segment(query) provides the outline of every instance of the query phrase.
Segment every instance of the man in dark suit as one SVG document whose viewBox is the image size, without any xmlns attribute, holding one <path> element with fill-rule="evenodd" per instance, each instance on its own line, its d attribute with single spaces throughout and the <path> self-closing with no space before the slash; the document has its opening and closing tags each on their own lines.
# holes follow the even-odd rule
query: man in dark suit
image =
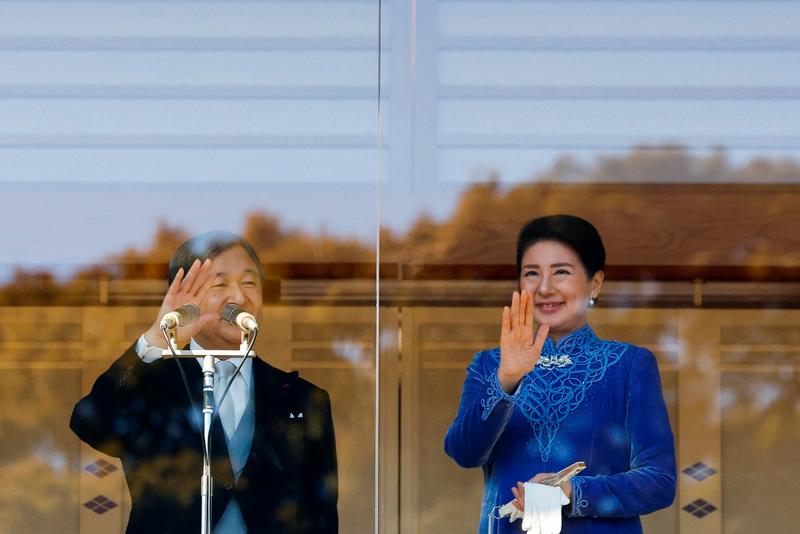
<svg viewBox="0 0 800 534">
<path fill-rule="evenodd" d="M 158 325 L 165 314 L 185 304 L 195 303 L 202 313 L 197 321 L 177 329 L 177 343 L 196 349 L 239 349 L 241 331 L 219 315 L 227 304 L 237 304 L 260 320 L 264 274 L 260 260 L 249 243 L 234 234 L 218 232 L 196 236 L 179 246 L 169 267 L 169 288 L 153 325 L 97 379 L 90 393 L 74 407 L 70 427 L 87 444 L 107 454 L 121 458 L 133 502 L 127 533 L 199 533 L 201 512 L 200 483 L 202 468 L 201 366 L 191 359 L 180 360 L 193 398 L 186 393 L 177 360 L 161 358 L 161 349 L 168 347 Z M 213 479 L 212 525 L 214 534 L 241 533 L 326 533 L 338 531 L 336 451 L 328 393 L 292 373 L 283 372 L 256 358 L 245 362 L 212 424 L 210 453 Z"/>
</svg>

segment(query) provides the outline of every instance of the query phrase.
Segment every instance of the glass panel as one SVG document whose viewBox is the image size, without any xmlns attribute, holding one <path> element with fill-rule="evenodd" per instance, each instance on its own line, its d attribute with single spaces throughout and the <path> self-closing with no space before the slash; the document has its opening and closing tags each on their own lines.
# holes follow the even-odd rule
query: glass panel
<svg viewBox="0 0 800 534">
<path fill-rule="evenodd" d="M 377 126 L 379 2 L 371 0 L 236 2 L 125 1 L 113 2 L 5 1 L 0 19 L 0 107 L 0 236 L 0 389 L 3 405 L 0 433 L 8 438 L 0 453 L 0 473 L 7 488 L 0 497 L 0 523 L 6 531 L 79 533 L 200 529 L 202 461 L 199 410 L 192 411 L 175 362 L 142 360 L 150 353 L 131 345 L 152 328 L 167 287 L 168 263 L 185 239 L 214 230 L 238 233 L 251 244 L 265 273 L 261 281 L 254 258 L 246 254 L 227 265 L 228 252 L 243 253 L 242 246 L 206 250 L 215 260 L 205 294 L 191 297 L 211 319 L 192 339 L 207 349 L 239 349 L 239 330 L 217 317 L 225 304 L 239 304 L 259 319 L 260 331 L 254 349 L 259 359 L 242 369 L 246 382 L 236 381 L 221 407 L 235 403 L 233 433 L 212 425 L 213 522 L 242 519 L 252 533 L 275 529 L 324 532 L 344 532 L 370 532 L 376 529 L 376 348 L 375 299 Z M 196 404 L 201 401 L 202 377 L 197 361 L 182 360 Z M 69 428 L 74 406 L 95 388 L 72 420 L 85 443 Z M 238 481 L 233 474 L 237 451 L 246 456 Z"/>
<path fill-rule="evenodd" d="M 569 411 L 557 426 L 546 418 L 563 397 L 546 397 L 545 379 L 529 378 L 513 401 L 498 394 L 496 359 L 465 374 L 476 352 L 499 345 L 501 312 L 519 283 L 515 260 L 517 233 L 532 218 L 567 212 L 591 221 L 604 239 L 607 263 L 598 306 L 586 315 L 597 336 L 641 346 L 655 355 L 666 414 L 674 436 L 676 497 L 622 515 L 599 509 L 636 491 L 579 492 L 579 508 L 598 506 L 590 515 L 639 516 L 646 532 L 684 533 L 749 531 L 757 527 L 751 519 L 770 515 L 770 530 L 787 530 L 793 519 L 777 511 L 790 503 L 776 494 L 799 474 L 785 462 L 799 431 L 789 420 L 797 415 L 796 363 L 800 265 L 800 131 L 796 128 L 799 52 L 795 2 L 700 2 L 629 0 L 592 2 L 443 0 L 384 2 L 382 53 L 380 307 L 382 316 L 381 397 L 397 409 L 381 408 L 381 432 L 398 438 L 382 448 L 381 479 L 390 490 L 397 477 L 397 515 L 385 510 L 380 515 L 388 532 L 487 531 L 481 516 L 512 499 L 511 484 L 535 475 L 524 470 L 543 449 L 542 427 L 557 436 L 552 458 L 586 459 L 590 476 L 603 476 L 614 445 L 591 458 L 570 458 L 570 453 L 599 438 L 593 433 L 559 443 L 559 435 L 579 436 L 580 417 Z M 573 409 L 597 409 L 603 435 L 616 436 L 633 465 L 640 435 L 627 424 L 640 406 L 627 407 L 625 431 L 613 433 L 612 364 L 597 387 L 577 379 L 563 396 L 585 399 Z M 445 451 L 445 436 L 466 401 L 474 410 L 465 450 L 484 439 L 491 444 L 459 465 Z M 493 412 L 512 404 L 510 419 L 493 435 Z M 633 370 L 630 378 L 618 379 L 630 392 L 645 379 Z M 594 521 L 566 517 L 563 533 Z M 552 289 L 538 292 L 540 305 L 549 294 L 568 301 L 571 295 Z M 481 395 L 461 396 L 465 378 Z M 504 519 L 493 532 L 520 532 Z M 750 480 L 762 493 L 749 499 Z M 534 314 L 546 323 L 544 309 Z"/>
</svg>

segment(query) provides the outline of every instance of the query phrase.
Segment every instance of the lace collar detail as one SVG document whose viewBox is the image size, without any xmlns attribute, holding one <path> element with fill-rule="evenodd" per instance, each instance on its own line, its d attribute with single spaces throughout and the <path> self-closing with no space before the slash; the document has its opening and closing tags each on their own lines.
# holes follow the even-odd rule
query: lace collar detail
<svg viewBox="0 0 800 534">
<path fill-rule="evenodd" d="M 553 355 L 559 353 L 568 352 L 576 348 L 580 349 L 590 343 L 595 342 L 600 340 L 591 328 L 587 323 L 578 329 L 562 337 L 557 343 L 550 337 L 546 338 L 542 351 L 542 355 Z"/>
<path fill-rule="evenodd" d="M 529 420 L 539 447 L 542 460 L 548 461 L 553 443 L 561 422 L 583 402 L 589 387 L 603 378 L 608 367 L 618 362 L 629 345 L 624 343 L 599 339 L 588 324 L 564 337 L 556 344 L 550 337 L 546 340 L 539 362 L 534 370 L 523 378 L 515 402 L 517 408 Z M 488 417 L 494 407 L 505 395 L 497 382 L 497 368 L 493 367 L 490 375 L 486 377 L 488 385 L 487 396 L 482 402 L 484 420 Z M 499 365 L 499 348 L 490 352 Z"/>
</svg>

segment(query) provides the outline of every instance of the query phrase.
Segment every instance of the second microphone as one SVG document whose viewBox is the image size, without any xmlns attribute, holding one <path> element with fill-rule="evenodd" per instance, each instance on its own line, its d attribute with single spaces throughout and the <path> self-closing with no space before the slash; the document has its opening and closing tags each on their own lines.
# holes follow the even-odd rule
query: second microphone
<svg viewBox="0 0 800 534">
<path fill-rule="evenodd" d="M 247 332 L 253 332 L 259 329 L 256 318 L 249 312 L 240 306 L 232 303 L 225 306 L 221 314 L 223 319 L 233 325 Z"/>
</svg>

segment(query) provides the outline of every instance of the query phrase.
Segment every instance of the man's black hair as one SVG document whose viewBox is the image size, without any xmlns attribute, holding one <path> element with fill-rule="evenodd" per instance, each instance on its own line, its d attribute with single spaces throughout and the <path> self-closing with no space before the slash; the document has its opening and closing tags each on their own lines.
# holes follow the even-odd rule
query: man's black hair
<svg viewBox="0 0 800 534">
<path fill-rule="evenodd" d="M 251 244 L 240 236 L 229 232 L 219 231 L 213 231 L 194 236 L 183 243 L 177 248 L 170 263 L 168 273 L 168 283 L 171 284 L 175 278 L 179 269 L 183 268 L 185 274 L 197 258 L 201 261 L 214 258 L 220 254 L 236 246 L 241 246 L 255 263 L 262 288 L 265 277 L 262 264 L 257 254 Z"/>
</svg>

